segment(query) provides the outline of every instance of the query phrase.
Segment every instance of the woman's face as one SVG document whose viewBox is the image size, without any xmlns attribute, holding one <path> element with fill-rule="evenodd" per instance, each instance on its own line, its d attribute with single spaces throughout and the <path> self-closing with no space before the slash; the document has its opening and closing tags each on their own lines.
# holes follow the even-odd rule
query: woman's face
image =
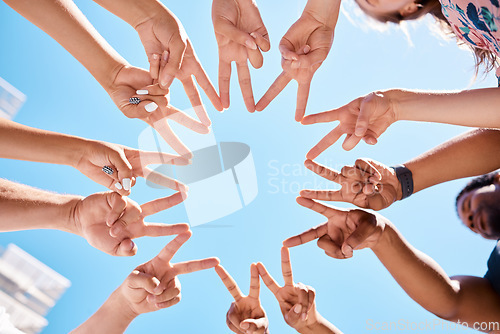
<svg viewBox="0 0 500 334">
<path fill-rule="evenodd" d="M 404 16 L 410 14 L 416 10 L 417 8 L 414 0 L 356 0 L 357 3 L 361 8 L 364 11 L 375 14 L 389 14 L 398 12 Z"/>
</svg>

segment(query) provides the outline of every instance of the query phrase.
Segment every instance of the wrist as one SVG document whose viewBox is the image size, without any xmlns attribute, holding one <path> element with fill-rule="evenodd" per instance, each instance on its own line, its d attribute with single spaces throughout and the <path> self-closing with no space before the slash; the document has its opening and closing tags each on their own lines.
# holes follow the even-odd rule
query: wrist
<svg viewBox="0 0 500 334">
<path fill-rule="evenodd" d="M 395 175 L 393 176 L 397 181 L 396 188 L 396 199 L 399 200 L 405 199 L 413 194 L 414 190 L 413 176 L 411 170 L 404 165 L 397 165 L 392 167 L 391 168 L 391 172 Z"/>
<path fill-rule="evenodd" d="M 70 195 L 59 195 L 65 198 L 61 202 L 60 215 L 59 219 L 54 220 L 56 224 L 51 228 L 78 235 L 81 235 L 80 230 L 77 225 L 75 221 L 76 213 L 79 203 L 82 201 L 82 197 L 78 196 Z"/>
<path fill-rule="evenodd" d="M 383 231 L 378 240 L 374 245 L 370 247 L 375 254 L 377 256 L 387 250 L 391 250 L 395 240 L 396 240 L 397 235 L 398 235 L 393 225 L 389 222 L 385 222 L 385 227 L 384 225 Z"/>
<path fill-rule="evenodd" d="M 134 1 L 134 10 L 129 11 L 135 13 L 134 17 L 130 19 L 126 20 L 137 32 L 139 32 L 141 25 L 146 22 L 152 19 L 162 13 L 166 13 L 176 19 L 175 15 L 164 5 L 160 2 L 155 0 L 148 1 Z"/>
<path fill-rule="evenodd" d="M 110 310 L 107 312 L 113 315 L 119 323 L 125 325 L 125 329 L 139 314 L 131 308 L 127 299 L 122 292 L 122 286 L 121 286 L 113 292 L 103 306 L 105 305 Z"/>
<path fill-rule="evenodd" d="M 340 0 L 309 0 L 305 7 L 302 15 L 306 14 L 312 17 L 317 21 L 322 23 L 333 31 L 336 25 L 340 8 Z"/>
</svg>

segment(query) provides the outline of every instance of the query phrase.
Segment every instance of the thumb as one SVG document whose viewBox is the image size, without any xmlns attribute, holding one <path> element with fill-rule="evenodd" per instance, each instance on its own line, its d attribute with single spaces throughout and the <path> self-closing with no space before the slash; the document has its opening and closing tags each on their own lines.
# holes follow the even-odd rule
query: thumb
<svg viewBox="0 0 500 334">
<path fill-rule="evenodd" d="M 219 19 L 214 25 L 217 32 L 235 42 L 239 44 L 252 50 L 257 50 L 257 45 L 254 38 L 250 34 L 243 31 L 239 29 L 233 24 L 225 19 Z"/>
<path fill-rule="evenodd" d="M 364 220 L 344 242 L 342 246 L 342 253 L 348 258 L 353 257 L 353 249 L 361 249 L 366 247 L 366 245 L 363 245 L 367 238 L 377 233 L 376 225 Z"/>
<path fill-rule="evenodd" d="M 240 324 L 240 328 L 246 331 L 246 333 L 253 333 L 255 332 L 260 333 L 264 333 L 266 328 L 268 327 L 268 321 L 266 317 L 261 317 L 263 318 L 255 319 L 247 319 L 243 320 Z"/>
<path fill-rule="evenodd" d="M 137 247 L 133 241 L 131 239 L 128 238 L 123 240 L 117 245 L 114 256 L 134 256 L 137 252 Z"/>
</svg>

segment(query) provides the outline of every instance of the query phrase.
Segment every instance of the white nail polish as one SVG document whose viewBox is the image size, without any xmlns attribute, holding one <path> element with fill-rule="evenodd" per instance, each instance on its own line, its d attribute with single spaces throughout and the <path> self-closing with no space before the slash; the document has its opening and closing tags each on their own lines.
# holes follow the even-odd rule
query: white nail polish
<svg viewBox="0 0 500 334">
<path fill-rule="evenodd" d="M 122 188 L 122 185 L 118 182 L 115 184 L 115 188 L 119 190 L 123 189 Z"/>
<path fill-rule="evenodd" d="M 129 191 L 131 188 L 131 180 L 128 178 L 124 178 L 122 181 L 123 185 L 123 189 L 127 191 Z"/>
<path fill-rule="evenodd" d="M 150 103 L 145 106 L 145 110 L 148 112 L 152 112 L 156 110 L 158 107 L 158 105 L 154 102 L 152 102 Z"/>
<path fill-rule="evenodd" d="M 149 94 L 148 90 L 147 90 L 141 89 L 143 90 L 137 90 L 136 93 L 138 95 L 147 95 Z"/>
</svg>

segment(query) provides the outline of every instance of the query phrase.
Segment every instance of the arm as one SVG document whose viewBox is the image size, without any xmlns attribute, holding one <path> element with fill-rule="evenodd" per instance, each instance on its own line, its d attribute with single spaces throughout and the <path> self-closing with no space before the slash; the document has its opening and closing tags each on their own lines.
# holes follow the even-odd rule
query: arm
<svg viewBox="0 0 500 334">
<path fill-rule="evenodd" d="M 500 168 L 500 130 L 488 129 L 476 129 L 465 133 L 454 138 L 408 161 L 404 165 L 412 171 L 414 186 L 414 193 L 437 184 L 457 179 L 485 174 Z"/>
<path fill-rule="evenodd" d="M 180 302 L 181 298 L 181 286 L 177 276 L 215 267 L 220 261 L 215 257 L 178 263 L 171 263 L 171 259 L 179 249 L 190 237 L 192 233 L 188 231 L 177 236 L 162 249 L 158 255 L 149 261 L 137 267 L 111 295 L 101 308 L 86 321 L 70 333 L 76 334 L 80 333 L 113 334 L 124 333 L 129 324 L 140 314 L 151 312 L 170 307 Z"/>
<path fill-rule="evenodd" d="M 357 209 L 349 210 L 334 208 L 312 200 L 298 197 L 298 203 L 325 216 L 329 221 L 300 234 L 287 239 L 282 243 L 287 247 L 294 247 L 318 239 L 318 245 L 328 256 L 339 259 L 352 258 L 354 250 L 370 248 L 409 296 L 427 310 L 446 320 L 472 325 L 476 322 L 486 322 L 495 325 L 500 317 L 500 296 L 493 289 L 486 279 L 475 277 L 456 277 L 450 278 L 435 261 L 409 244 L 401 235 L 390 221 L 380 215 Z"/>
<path fill-rule="evenodd" d="M 120 69 L 128 64 L 104 39 L 95 29 L 73 2 L 69 0 L 38 0 L 34 1 L 26 0 L 4 0 L 8 5 L 27 19 L 44 31 L 53 38 L 77 59 L 94 77 L 106 90 L 111 86 Z"/>
<path fill-rule="evenodd" d="M 396 120 L 419 121 L 452 124 L 473 127 L 496 128 L 500 128 L 500 114 L 497 107 L 500 102 L 500 90 L 497 88 L 486 88 L 484 89 L 467 90 L 458 92 L 427 92 L 423 91 L 393 90 L 386 92 L 389 99 L 393 100 L 395 110 Z"/>
<path fill-rule="evenodd" d="M 110 296 L 103 304 L 93 315 L 77 328 L 70 332 L 72 334 L 98 333 L 115 334 L 119 334 L 124 333 L 126 329 L 137 316 L 136 314 L 129 309 L 126 298 L 120 292 L 120 288 L 111 294 Z M 152 286 L 155 283 L 151 280 L 144 280 L 144 289 L 148 284 Z"/>
<path fill-rule="evenodd" d="M 441 183 L 457 179 L 485 174 L 500 168 L 500 130 L 492 129 L 475 129 L 460 135 L 412 159 L 404 164 L 412 172 L 414 188 L 414 193 L 435 185 Z M 354 166 L 346 166 L 339 172 L 310 160 L 305 161 L 306 167 L 321 176 L 342 186 L 341 190 L 301 190 L 301 196 L 312 199 L 349 202 L 359 207 L 380 210 L 386 208 L 402 198 L 402 192 L 401 185 L 395 173 L 393 168 L 371 159 L 364 158 L 356 160 Z"/>
<path fill-rule="evenodd" d="M 137 177 L 150 177 L 150 181 L 156 174 L 163 185 L 176 190 L 184 189 L 183 185 L 176 181 L 151 170 L 147 165 L 156 163 L 169 164 L 185 164 L 189 162 L 184 158 L 163 153 L 141 151 L 114 144 L 33 128 L 0 118 L 0 158 L 6 158 L 67 165 L 75 168 L 96 182 L 105 186 L 123 195 L 129 195 L 131 188 Z M 111 175 L 103 172 L 104 165 L 112 169 Z"/>
<path fill-rule="evenodd" d="M 157 0 L 126 0 L 122 1 L 108 0 L 94 0 L 94 1 L 131 25 L 138 33 L 146 52 L 150 66 L 150 73 L 153 79 L 157 79 L 163 89 L 168 89 L 174 78 L 178 78 L 182 83 L 188 97 L 203 125 L 210 126 L 211 122 L 203 105 L 199 91 L 194 83 L 193 76 L 209 98 L 216 109 L 223 111 L 219 96 L 197 57 L 195 52 L 181 22 L 167 7 Z"/>
<path fill-rule="evenodd" d="M 500 297 L 493 289 L 488 281 L 484 278 L 463 276 L 450 278 L 434 260 L 409 244 L 391 223 L 387 225 L 378 243 L 371 249 L 399 284 L 409 296 L 427 310 L 444 319 L 455 322 L 459 321 L 471 324 L 475 322 L 495 322 L 500 318 Z"/>
<path fill-rule="evenodd" d="M 34 229 L 55 229 L 75 233 L 74 226 L 72 220 L 75 205 L 83 198 L 79 196 L 67 195 L 62 195 L 41 190 L 12 182 L 4 179 L 0 179 L 0 231 L 4 232 Z"/>
</svg>

